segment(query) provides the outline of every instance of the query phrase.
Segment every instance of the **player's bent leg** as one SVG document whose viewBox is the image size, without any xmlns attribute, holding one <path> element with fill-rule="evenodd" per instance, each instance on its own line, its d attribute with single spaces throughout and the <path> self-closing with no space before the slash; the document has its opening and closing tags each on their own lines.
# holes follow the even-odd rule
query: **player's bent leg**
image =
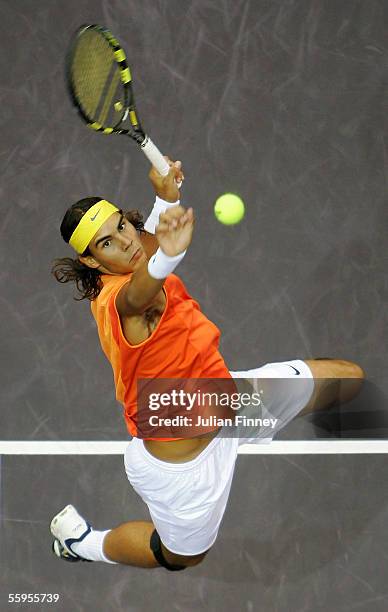
<svg viewBox="0 0 388 612">
<path fill-rule="evenodd" d="M 163 567 L 171 571 L 183 570 L 187 567 L 196 565 L 202 561 L 206 554 L 206 552 L 199 555 L 188 556 L 178 555 L 169 551 L 162 543 L 153 523 L 140 521 L 133 521 L 121 525 L 110 531 L 105 538 L 104 543 L 104 553 L 108 559 L 119 563 L 147 568 Z"/>
<path fill-rule="evenodd" d="M 68 505 L 52 519 L 50 529 L 54 539 L 52 549 L 56 556 L 67 561 L 103 561 L 109 563 L 117 563 L 146 568 L 163 567 L 171 571 L 183 570 L 187 567 L 196 565 L 202 561 L 208 551 L 198 555 L 189 556 L 172 553 L 162 543 L 153 523 L 142 521 L 134 521 L 128 522 L 108 531 L 96 531 L 91 526 L 77 511 L 72 505 Z"/>
<path fill-rule="evenodd" d="M 365 376 L 361 367 L 357 364 L 348 360 L 327 359 L 321 360 L 319 359 L 305 360 L 305 361 L 312 373 L 314 380 L 314 392 L 309 402 L 301 412 L 302 415 L 316 410 L 328 408 L 336 403 L 346 403 L 358 394 L 361 389 Z"/>
</svg>

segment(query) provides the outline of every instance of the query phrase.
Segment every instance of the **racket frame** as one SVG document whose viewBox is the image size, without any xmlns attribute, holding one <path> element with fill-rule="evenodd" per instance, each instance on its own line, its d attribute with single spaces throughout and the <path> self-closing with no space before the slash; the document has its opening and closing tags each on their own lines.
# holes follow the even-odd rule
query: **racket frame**
<svg viewBox="0 0 388 612">
<path fill-rule="evenodd" d="M 145 133 L 142 127 L 135 107 L 133 90 L 131 84 L 131 72 L 127 61 L 125 52 L 118 41 L 107 28 L 96 24 L 84 24 L 78 28 L 73 37 L 66 58 L 66 79 L 68 91 L 73 104 L 84 122 L 93 130 L 108 135 L 113 133 L 126 135 L 135 140 L 149 160 L 163 176 L 169 173 L 169 166 L 159 150 Z M 93 30 L 102 36 L 112 49 L 114 54 L 114 58 L 120 70 L 120 76 L 124 94 L 124 100 L 122 116 L 118 123 L 112 127 L 105 127 L 86 113 L 77 97 L 73 84 L 72 67 L 78 40 L 86 30 Z M 118 127 L 129 117 L 131 128 Z"/>
</svg>

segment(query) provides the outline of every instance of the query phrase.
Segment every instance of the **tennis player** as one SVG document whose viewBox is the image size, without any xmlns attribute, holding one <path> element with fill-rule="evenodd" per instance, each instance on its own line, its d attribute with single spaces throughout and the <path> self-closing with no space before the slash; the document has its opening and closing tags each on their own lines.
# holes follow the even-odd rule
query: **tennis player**
<svg viewBox="0 0 388 612">
<path fill-rule="evenodd" d="M 126 423 L 132 438 L 125 453 L 124 462 L 129 482 L 148 506 L 152 522 L 131 521 L 109 530 L 99 531 L 92 528 L 73 506 L 68 505 L 52 519 L 53 549 L 58 557 L 68 561 L 100 561 L 148 568 L 163 567 L 173 572 L 200 563 L 215 542 L 228 499 L 239 445 L 248 442 L 263 442 L 263 435 L 226 436 L 224 427 L 209 427 L 205 434 L 182 437 L 138 436 L 136 382 L 140 379 L 247 379 L 264 386 L 265 381 L 296 379 L 302 384 L 282 390 L 275 385 L 269 392 L 270 413 L 278 415 L 277 424 L 265 438 L 269 439 L 297 414 L 329 406 L 337 400 L 347 401 L 357 393 L 362 383 L 363 371 L 359 366 L 349 361 L 327 359 L 273 363 L 245 372 L 230 372 L 218 349 L 220 331 L 202 312 L 174 271 L 185 256 L 192 239 L 194 224 L 194 210 L 180 206 L 178 186 L 183 178 L 181 163 L 169 161 L 170 173 L 164 178 L 152 167 L 149 175 L 156 194 L 154 207 L 144 225 L 139 211 L 124 212 L 99 196 L 83 199 L 67 210 L 61 225 L 62 238 L 77 251 L 77 257 L 56 260 L 52 271 L 59 282 L 74 281 L 82 297 L 90 300 L 102 348 L 113 368 L 117 399 L 123 404 Z M 344 388 L 333 382 L 346 378 L 352 383 Z"/>
</svg>

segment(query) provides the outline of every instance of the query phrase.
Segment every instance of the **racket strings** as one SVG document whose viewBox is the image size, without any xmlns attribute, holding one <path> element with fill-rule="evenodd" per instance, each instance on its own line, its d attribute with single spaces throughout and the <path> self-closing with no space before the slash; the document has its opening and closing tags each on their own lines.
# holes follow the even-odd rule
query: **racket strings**
<svg viewBox="0 0 388 612">
<path fill-rule="evenodd" d="M 126 102 L 125 97 L 125 90 L 121 78 L 121 71 L 115 59 L 114 50 L 102 35 L 92 30 L 85 30 L 78 39 L 71 67 L 71 77 L 74 92 L 80 106 L 89 119 L 100 124 L 105 127 L 114 127 L 121 122 Z"/>
</svg>

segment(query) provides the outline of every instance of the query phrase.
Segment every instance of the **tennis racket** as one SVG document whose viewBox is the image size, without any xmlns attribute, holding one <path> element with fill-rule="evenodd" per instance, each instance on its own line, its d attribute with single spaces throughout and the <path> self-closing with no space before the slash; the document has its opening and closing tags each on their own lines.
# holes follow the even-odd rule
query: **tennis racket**
<svg viewBox="0 0 388 612">
<path fill-rule="evenodd" d="M 89 127 L 98 132 L 105 134 L 125 134 L 135 141 L 149 160 L 163 177 L 169 173 L 169 166 L 159 150 L 145 133 L 140 123 L 134 101 L 131 74 L 124 51 L 114 36 L 104 27 L 97 25 L 83 25 L 76 32 L 71 43 L 67 57 L 66 72 L 68 86 L 71 98 L 81 117 Z"/>
</svg>

